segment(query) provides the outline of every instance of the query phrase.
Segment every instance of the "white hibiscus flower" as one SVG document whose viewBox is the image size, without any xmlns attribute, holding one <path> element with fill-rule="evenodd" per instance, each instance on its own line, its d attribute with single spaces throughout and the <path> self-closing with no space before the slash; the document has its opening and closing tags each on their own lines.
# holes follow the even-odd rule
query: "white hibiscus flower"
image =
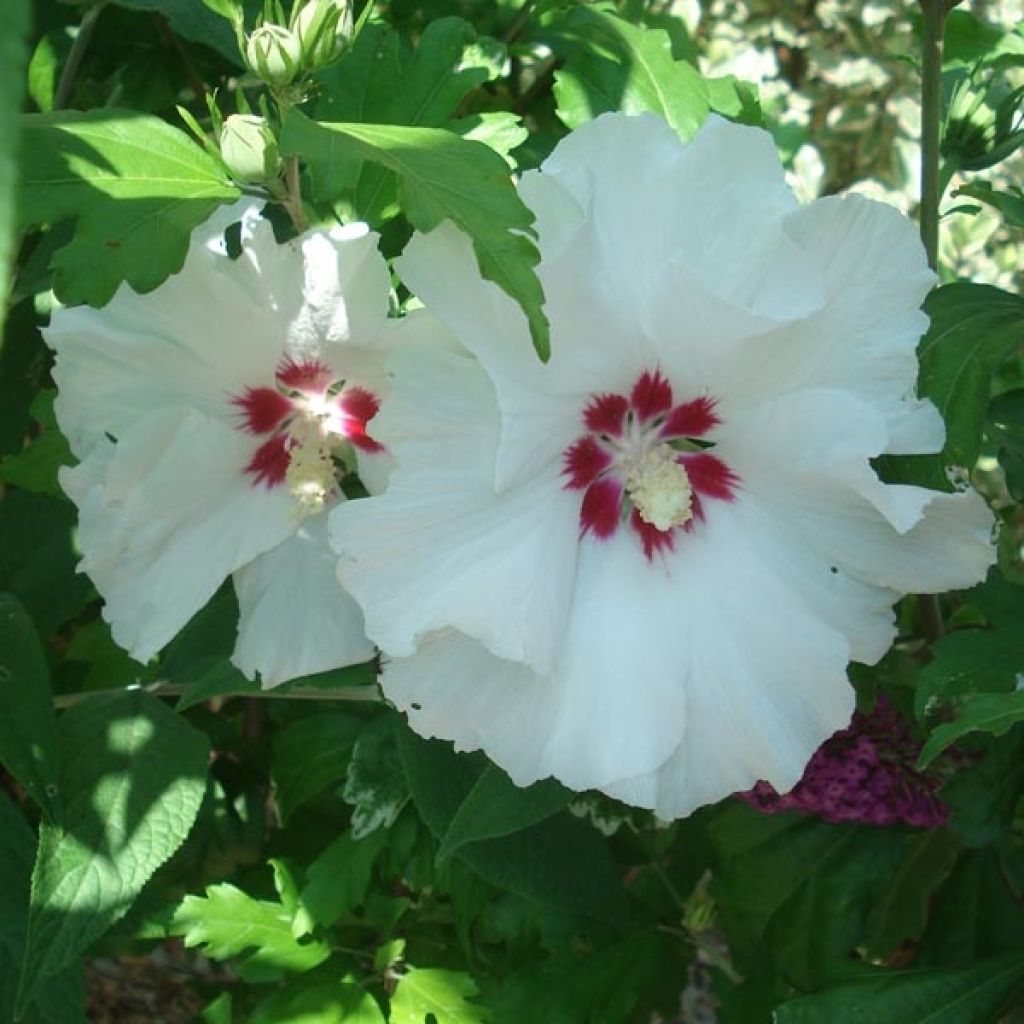
<svg viewBox="0 0 1024 1024">
<path fill-rule="evenodd" d="M 382 341 L 390 289 L 389 273 L 365 224 L 308 232 L 290 244 L 278 245 L 257 203 L 223 209 L 194 234 L 183 269 L 150 294 L 140 295 L 124 286 L 102 310 L 80 307 L 57 310 L 44 337 L 56 351 L 57 418 L 81 464 L 62 472 L 61 484 L 80 509 L 81 570 L 89 574 L 105 601 L 104 611 L 117 642 L 143 662 L 164 646 L 211 597 L 231 574 L 241 608 L 234 661 L 250 678 L 259 672 L 265 685 L 369 659 L 375 650 L 364 634 L 360 609 L 336 581 L 323 512 L 340 501 L 339 468 L 357 461 L 367 469 L 381 446 L 367 433 L 384 379 Z M 241 254 L 232 260 L 224 243 L 225 228 L 241 220 Z"/>
<path fill-rule="evenodd" d="M 413 240 L 398 269 L 430 311 L 409 317 L 410 340 L 393 362 L 394 387 L 374 427 L 396 460 L 385 494 L 338 507 L 330 521 L 342 578 L 365 610 L 368 633 L 388 655 L 382 686 L 418 732 L 484 750 L 521 785 L 552 775 L 576 789 L 595 788 L 671 819 L 764 779 L 786 792 L 820 742 L 849 721 L 855 697 L 845 675 L 848 661 L 876 662 L 894 638 L 892 603 L 903 593 L 947 590 L 981 580 L 993 559 L 990 514 L 980 497 L 881 484 L 868 461 L 876 455 L 939 451 L 945 431 L 935 408 L 914 398 L 915 344 L 928 322 L 918 308 L 933 281 L 912 224 L 884 205 L 856 198 L 828 198 L 801 209 L 788 191 L 769 135 L 714 118 L 685 146 L 658 117 L 604 115 L 560 143 L 541 171 L 524 176 L 520 193 L 537 214 L 553 354 L 546 366 L 533 357 L 526 319 L 502 291 L 479 277 L 469 244 L 449 226 Z"/>
</svg>

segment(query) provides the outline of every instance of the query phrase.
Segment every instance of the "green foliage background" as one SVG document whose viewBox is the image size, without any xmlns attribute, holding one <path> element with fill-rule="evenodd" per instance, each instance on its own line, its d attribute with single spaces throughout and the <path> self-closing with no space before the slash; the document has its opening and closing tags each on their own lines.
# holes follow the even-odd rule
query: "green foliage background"
<svg viewBox="0 0 1024 1024">
<path fill-rule="evenodd" d="M 926 763 L 943 770 L 951 824 L 934 830 L 829 823 L 797 812 L 767 817 L 732 799 L 671 824 L 550 782 L 521 791 L 487 761 L 414 736 L 377 695 L 373 664 L 300 681 L 264 696 L 229 664 L 238 607 L 225 588 L 152 665 L 138 665 L 114 645 L 89 580 L 75 573 L 75 512 L 56 482 L 71 455 L 55 424 L 48 355 L 38 332 L 56 302 L 104 304 L 122 284 L 149 291 L 181 266 L 191 229 L 242 192 L 214 145 L 218 117 L 258 105 L 263 86 L 243 65 L 229 17 L 236 8 L 251 28 L 258 5 L 227 0 L 118 0 L 91 4 L 6 0 L 0 43 L 0 297 L 6 295 L 0 372 L 0 1023 L 143 1019 L 120 996 L 141 986 L 159 992 L 159 1019 L 262 1024 L 712 1024 L 976 1024 L 1024 1019 L 1024 697 L 1018 687 L 1024 668 L 1024 300 L 1019 296 L 1024 197 L 1019 188 L 1024 37 L 1014 3 L 964 3 L 949 15 L 943 73 L 941 287 L 927 300 L 933 326 L 921 344 L 921 388 L 946 416 L 950 439 L 942 458 L 887 460 L 886 476 L 947 486 L 947 466 L 970 478 L 999 512 L 1000 566 L 983 586 L 930 603 L 905 600 L 898 644 L 878 667 L 851 671 L 864 707 L 882 693 L 914 721 Z M 917 211 L 921 10 L 915 2 L 623 1 L 397 0 L 358 8 L 359 36 L 298 103 L 272 97 L 282 154 L 296 161 L 306 220 L 358 215 L 381 231 L 387 256 L 397 255 L 412 231 L 449 218 L 472 237 L 482 270 L 525 306 L 540 355 L 549 348 L 528 212 L 517 199 L 507 171 L 535 167 L 568 129 L 607 109 L 659 111 L 685 139 L 711 111 L 769 128 L 803 198 L 852 187 Z"/>
</svg>

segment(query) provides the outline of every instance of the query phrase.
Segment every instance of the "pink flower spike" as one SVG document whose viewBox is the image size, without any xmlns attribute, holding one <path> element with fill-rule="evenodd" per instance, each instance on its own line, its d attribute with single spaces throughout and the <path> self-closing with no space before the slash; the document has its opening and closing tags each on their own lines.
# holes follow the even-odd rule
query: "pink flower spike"
<svg viewBox="0 0 1024 1024">
<path fill-rule="evenodd" d="M 282 359 L 276 371 L 276 380 L 284 387 L 301 392 L 322 394 L 335 381 L 335 373 L 326 363 L 315 359 L 295 360 L 287 354 Z"/>
<path fill-rule="evenodd" d="M 617 437 L 621 435 L 626 414 L 629 408 L 629 402 L 624 396 L 612 393 L 594 395 L 583 411 L 583 421 L 588 430 Z"/>
<path fill-rule="evenodd" d="M 378 413 L 380 404 L 378 398 L 365 388 L 357 387 L 350 387 L 342 391 L 335 403 L 337 407 L 347 419 L 359 420 L 364 426 Z"/>
<path fill-rule="evenodd" d="M 640 537 L 643 546 L 644 554 L 648 561 L 653 560 L 654 554 L 674 550 L 674 536 L 672 530 L 661 530 L 644 520 L 636 509 L 634 508 L 630 516 L 630 524 Z"/>
<path fill-rule="evenodd" d="M 612 456 L 592 436 L 588 435 L 575 441 L 563 454 L 563 473 L 569 478 L 566 486 L 570 489 L 584 489 L 594 482 L 612 464 Z"/>
<path fill-rule="evenodd" d="M 637 380 L 632 390 L 630 401 L 633 409 L 640 421 L 645 421 L 657 415 L 667 412 L 672 406 L 673 394 L 671 385 L 658 369 L 654 371 L 644 371 Z"/>
<path fill-rule="evenodd" d="M 231 399 L 232 404 L 241 411 L 244 422 L 244 430 L 255 435 L 267 434 L 278 428 L 293 409 L 292 401 L 275 389 L 266 387 L 250 387 L 242 394 Z"/>
<path fill-rule="evenodd" d="M 289 464 L 289 441 L 286 434 L 277 434 L 262 444 L 256 449 L 245 471 L 253 476 L 255 482 L 271 488 L 282 484 L 285 480 Z"/>
<path fill-rule="evenodd" d="M 735 500 L 735 493 L 739 483 L 739 478 L 723 461 L 716 456 L 707 452 L 693 454 L 684 454 L 679 456 L 678 460 L 685 468 L 691 484 L 697 494 L 730 502 Z"/>
<path fill-rule="evenodd" d="M 620 482 L 610 476 L 591 484 L 586 491 L 583 499 L 581 511 L 581 534 L 591 533 L 596 537 L 603 540 L 608 538 L 615 532 L 620 519 L 624 487 Z"/>
<path fill-rule="evenodd" d="M 669 414 L 661 430 L 661 436 L 665 438 L 689 438 L 702 437 L 721 422 L 715 411 L 715 400 L 709 396 L 703 396 L 697 399 L 675 406 Z"/>
</svg>

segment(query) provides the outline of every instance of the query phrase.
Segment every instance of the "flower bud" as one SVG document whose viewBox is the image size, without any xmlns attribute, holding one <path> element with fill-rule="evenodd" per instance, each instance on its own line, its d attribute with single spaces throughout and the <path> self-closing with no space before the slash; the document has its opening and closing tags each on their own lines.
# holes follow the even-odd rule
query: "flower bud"
<svg viewBox="0 0 1024 1024">
<path fill-rule="evenodd" d="M 293 31 L 300 43 L 303 69 L 314 70 L 327 66 L 344 52 L 352 32 L 351 8 L 347 0 L 310 0 L 300 10 L 293 24 Z"/>
<path fill-rule="evenodd" d="M 246 49 L 246 62 L 249 68 L 264 81 L 272 86 L 286 86 L 295 78 L 301 66 L 302 52 L 298 39 L 286 28 L 272 24 L 265 24 L 255 29 L 248 39 Z"/>
<path fill-rule="evenodd" d="M 243 183 L 263 183 L 277 177 L 280 172 L 281 166 L 276 137 L 264 118 L 254 115 L 235 114 L 228 117 L 224 123 L 220 137 L 220 145 L 222 157 L 236 180 Z"/>
</svg>

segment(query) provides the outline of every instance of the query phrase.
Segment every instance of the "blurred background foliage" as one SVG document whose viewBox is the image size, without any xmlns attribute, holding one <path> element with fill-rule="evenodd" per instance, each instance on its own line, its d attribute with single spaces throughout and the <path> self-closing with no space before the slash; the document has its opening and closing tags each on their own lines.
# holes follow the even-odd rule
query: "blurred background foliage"
<svg viewBox="0 0 1024 1024">
<path fill-rule="evenodd" d="M 238 607 L 226 587 L 152 665 L 138 665 L 114 645 L 89 580 L 75 573 L 74 513 L 55 476 L 72 457 L 53 420 L 49 356 L 38 333 L 62 287 L 107 290 L 138 270 L 86 249 L 59 257 L 86 229 L 45 204 L 63 152 L 54 137 L 63 110 L 151 114 L 184 135 L 188 119 L 212 151 L 203 170 L 236 195 L 213 145 L 217 117 L 258 106 L 262 84 L 244 68 L 230 24 L 197 0 L 121 0 L 89 5 L 34 0 L 25 61 L 24 110 L 45 116 L 22 133 L 19 250 L 0 356 L 0 825 L 0 1022 L 146 1021 L 273 1024 L 761 1024 L 981 1024 L 1022 1020 L 1024 984 L 1024 711 L 1018 691 L 1023 665 L 1024 307 L 1019 296 L 1024 199 L 1019 189 L 1024 38 L 1020 3 L 975 0 L 952 11 L 947 30 L 940 275 L 947 284 L 929 302 L 935 325 L 922 346 L 922 389 L 942 406 L 952 433 L 946 460 L 983 490 L 1000 513 L 1001 573 L 970 593 L 943 597 L 940 622 L 914 597 L 900 607 L 900 640 L 879 667 L 852 666 L 863 714 L 819 754 L 788 804 L 769 792 L 727 801 L 670 825 L 595 795 L 575 795 L 550 782 L 521 792 L 486 761 L 413 736 L 376 695 L 373 664 L 301 681 L 266 699 L 229 664 Z M 305 110 L 318 118 L 440 127 L 486 141 L 518 169 L 536 166 L 568 128 L 608 104 L 644 105 L 633 67 L 642 53 L 673 86 L 680 124 L 714 110 L 771 130 L 801 199 L 852 188 L 916 213 L 919 183 L 920 14 L 916 3 L 845 0 L 628 0 L 600 5 L 556 0 L 394 0 L 377 4 L 348 55 L 319 74 Z M 411 231 L 393 178 L 372 167 L 354 184 L 325 181 L 309 160 L 303 188 L 326 211 L 371 218 L 393 256 Z M 106 226 L 113 210 L 93 181 L 81 207 Z M 173 271 L 175 239 L 153 242 L 149 271 Z M 391 78 L 368 71 L 382 52 L 397 53 Z M 357 111 L 352 88 L 370 82 Z M 885 466 L 894 475 L 936 468 Z"/>
</svg>

